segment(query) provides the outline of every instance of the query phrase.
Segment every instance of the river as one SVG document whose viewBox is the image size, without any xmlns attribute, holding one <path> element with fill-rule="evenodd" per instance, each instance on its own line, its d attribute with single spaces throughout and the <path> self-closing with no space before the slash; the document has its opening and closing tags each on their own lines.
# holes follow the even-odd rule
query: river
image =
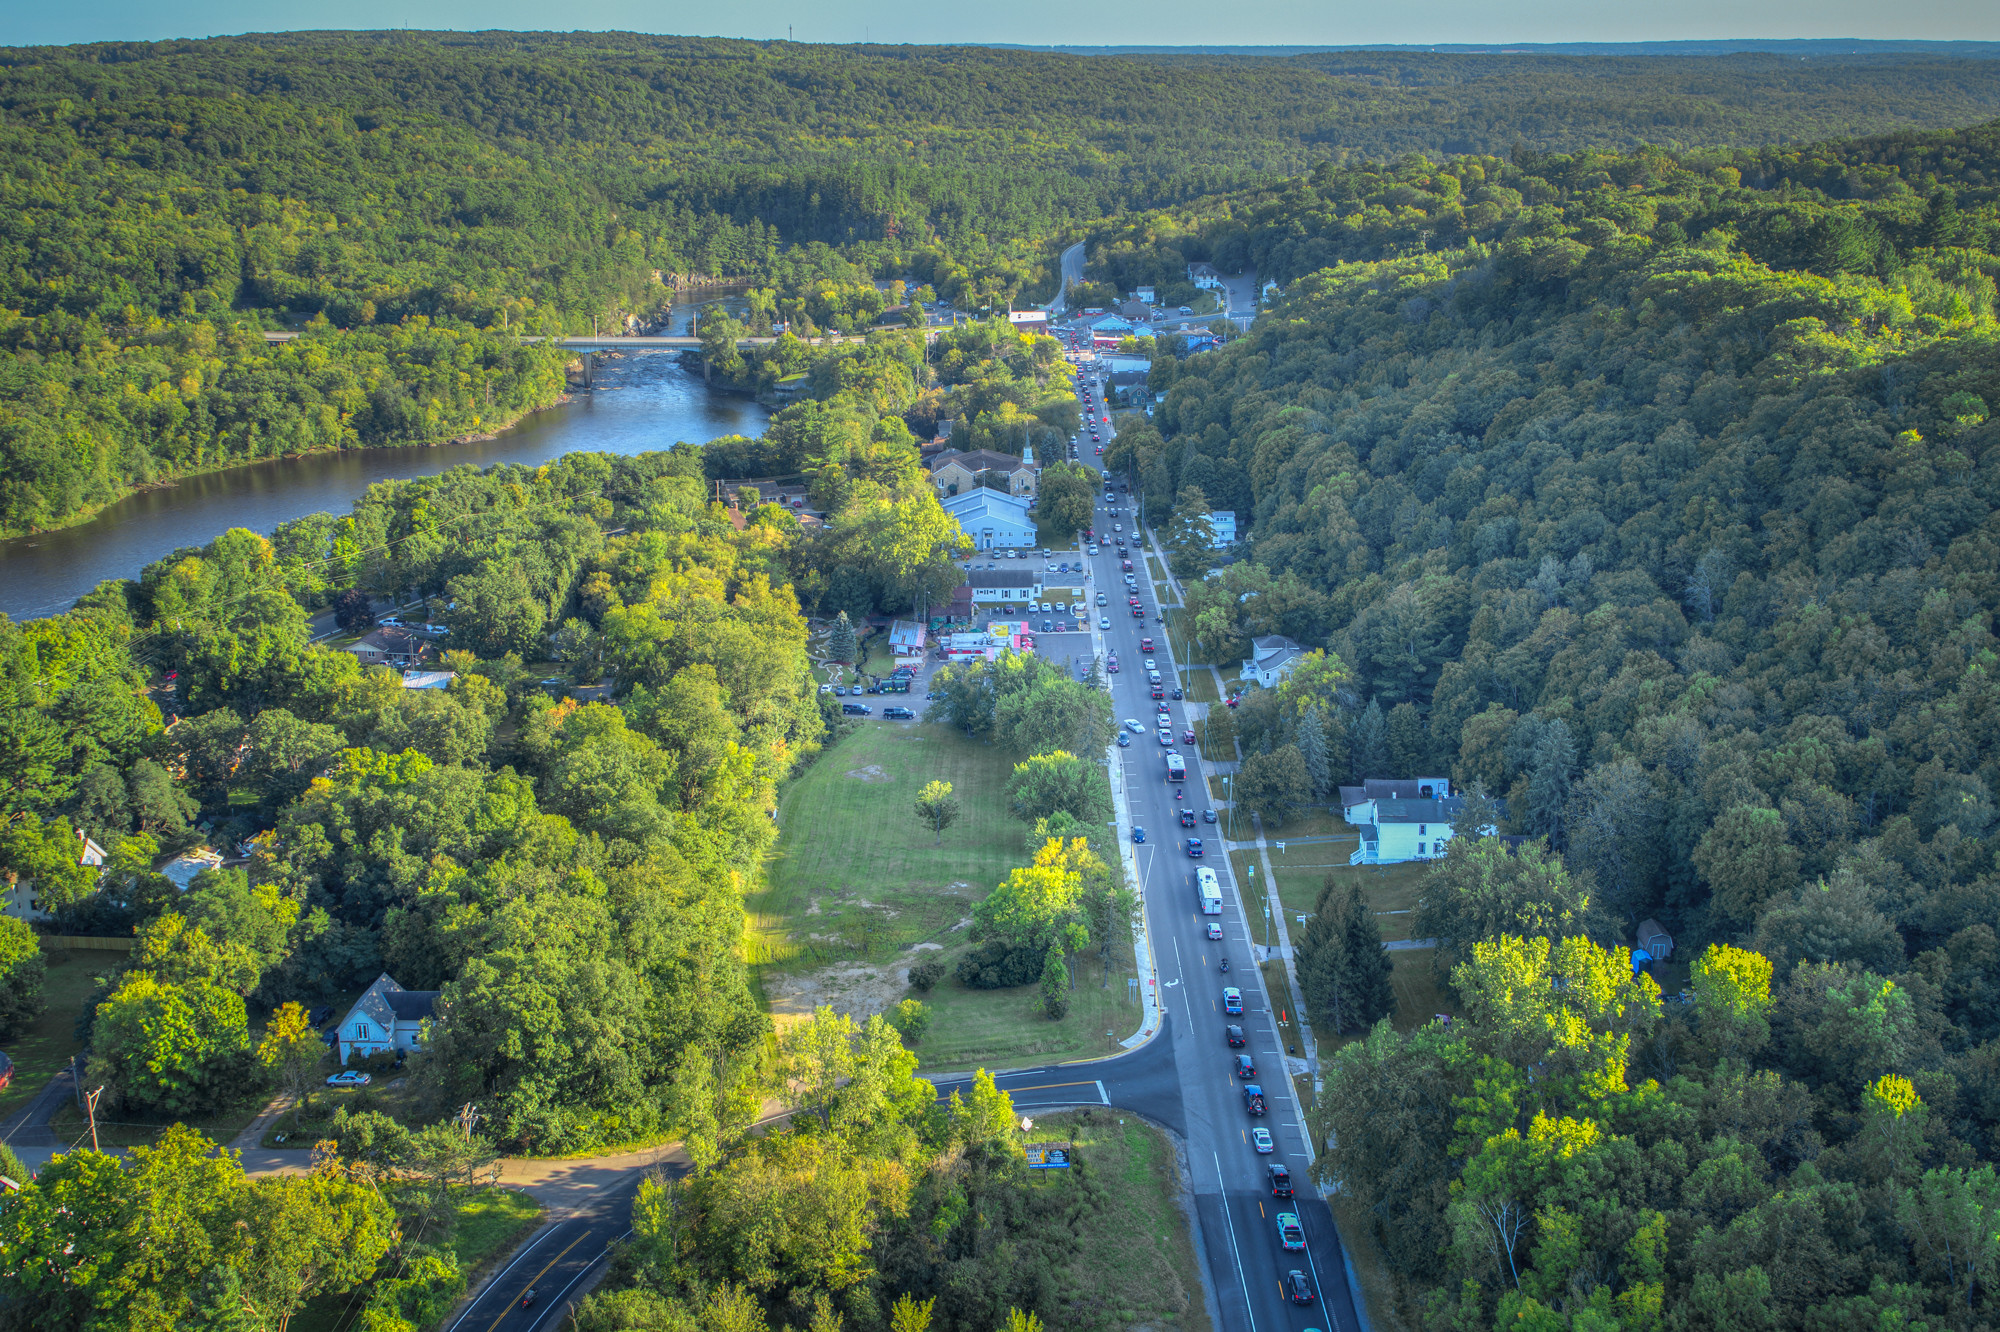
<svg viewBox="0 0 2000 1332">
<path fill-rule="evenodd" d="M 445 446 L 362 449 L 263 462 L 188 478 L 171 487 L 135 493 L 76 527 L 0 541 L 0 611 L 17 620 L 60 613 L 104 579 L 136 577 L 144 565 L 182 547 L 201 546 L 232 526 L 270 533 L 280 524 L 318 511 L 345 512 L 369 485 L 380 481 L 431 475 L 462 465 L 540 464 L 577 450 L 629 455 L 734 434 L 760 435 L 769 416 L 751 399 L 712 391 L 673 354 L 636 354 L 599 360 L 593 391 L 574 390 L 572 402 L 538 413 L 489 440 Z M 670 331 L 684 332 L 697 302 L 674 306 Z"/>
</svg>

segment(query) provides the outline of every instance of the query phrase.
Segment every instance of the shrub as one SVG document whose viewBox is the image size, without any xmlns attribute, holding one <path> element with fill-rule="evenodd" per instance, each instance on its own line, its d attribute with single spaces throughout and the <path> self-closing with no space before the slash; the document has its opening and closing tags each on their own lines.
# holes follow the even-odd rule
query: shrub
<svg viewBox="0 0 2000 1332">
<path fill-rule="evenodd" d="M 1043 967 L 1043 950 L 1031 947 L 1017 948 L 1002 940 L 993 940 L 962 956 L 957 964 L 956 973 L 960 982 L 969 988 L 982 989 L 1010 988 L 1031 983 L 1038 979 Z"/>
<path fill-rule="evenodd" d="M 947 968 L 941 959 L 932 958 L 913 965 L 908 972 L 908 982 L 911 988 L 921 993 L 928 993 L 946 973 Z"/>
<path fill-rule="evenodd" d="M 932 1023 L 933 1013 L 925 1004 L 917 1000 L 906 998 L 900 1002 L 889 1019 L 891 1023 L 901 1034 L 906 1044 L 913 1046 L 919 1042 Z"/>
</svg>

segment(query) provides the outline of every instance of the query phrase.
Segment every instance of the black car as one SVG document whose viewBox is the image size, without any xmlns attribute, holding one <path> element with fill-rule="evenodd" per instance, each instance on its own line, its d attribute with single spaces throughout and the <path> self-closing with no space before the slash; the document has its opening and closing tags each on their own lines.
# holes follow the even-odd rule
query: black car
<svg viewBox="0 0 2000 1332">
<path fill-rule="evenodd" d="M 872 716 L 872 710 L 868 705 L 856 703 L 846 703 L 842 705 L 842 713 L 849 716 Z"/>
<path fill-rule="evenodd" d="M 309 1024 L 316 1029 L 335 1018 L 335 1010 L 329 1006 L 324 1006 L 313 1009 L 309 1017 Z"/>
<path fill-rule="evenodd" d="M 1289 1272 L 1285 1285 L 1292 1303 L 1301 1305 L 1314 1303 L 1314 1294 L 1305 1273 L 1294 1268 Z"/>
<path fill-rule="evenodd" d="M 1235 1059 L 1235 1075 L 1239 1078 L 1245 1079 L 1257 1076 L 1251 1056 L 1246 1053 L 1237 1055 Z"/>
<path fill-rule="evenodd" d="M 1117 742 L 1120 747 L 1129 747 L 1131 742 L 1129 733 L 1121 731 L 1117 738 Z"/>
<path fill-rule="evenodd" d="M 1171 690 L 1170 695 L 1171 699 L 1175 701 L 1183 701 L 1184 697 L 1184 692 L 1180 687 L 1176 687 Z"/>
<path fill-rule="evenodd" d="M 1195 826 L 1195 817 L 1192 811 L 1184 809 L 1179 811 L 1178 818 L 1181 826 L 1186 827 L 1191 827 Z"/>
<path fill-rule="evenodd" d="M 1294 1198 L 1294 1190 L 1288 1168 L 1282 1164 L 1272 1163 L 1268 1167 L 1269 1175 L 1273 1195 L 1280 1198 Z"/>
<path fill-rule="evenodd" d="M 1234 1047 L 1241 1047 L 1245 1044 L 1243 1028 L 1237 1025 L 1227 1025 L 1226 1030 L 1226 1039 L 1229 1046 Z"/>
<path fill-rule="evenodd" d="M 892 706 L 884 709 L 883 715 L 885 719 L 909 720 L 914 719 L 915 713 L 906 707 Z"/>
<path fill-rule="evenodd" d="M 1203 822 L 1213 824 L 1217 822 L 1217 817 L 1216 812 L 1211 808 L 1203 809 L 1202 816 Z"/>
</svg>

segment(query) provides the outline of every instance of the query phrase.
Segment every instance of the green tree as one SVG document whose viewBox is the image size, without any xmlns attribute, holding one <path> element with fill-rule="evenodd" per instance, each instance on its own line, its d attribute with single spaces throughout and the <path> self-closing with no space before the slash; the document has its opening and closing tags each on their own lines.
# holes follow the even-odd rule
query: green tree
<svg viewBox="0 0 2000 1332">
<path fill-rule="evenodd" d="M 833 662 L 850 665 L 857 660 L 858 650 L 855 632 L 845 611 L 841 610 L 832 628 L 827 649 L 828 659 Z"/>
<path fill-rule="evenodd" d="M 312 1088 L 317 1080 L 317 1073 L 327 1054 L 326 1043 L 312 1026 L 306 1009 L 298 1003 L 285 1003 L 272 1013 L 256 1051 L 257 1062 L 270 1074 L 302 1105 L 309 1105 Z"/>
<path fill-rule="evenodd" d="M 145 1111 L 189 1116 L 214 1107 L 237 1086 L 249 1047 L 246 1010 L 241 995 L 211 980 L 194 975 L 179 983 L 163 981 L 142 970 L 129 974 L 95 1011 L 88 1078 L 112 1089 L 113 1099 Z"/>
<path fill-rule="evenodd" d="M 1004 939 L 1018 949 L 1074 951 L 1089 943 L 1088 927 L 1084 919 L 1084 878 L 1102 864 L 1080 837 L 1066 843 L 1052 839 L 1039 850 L 1030 865 L 1013 869 L 1008 878 L 973 908 L 976 935 Z"/>
<path fill-rule="evenodd" d="M 1086 763 L 1074 754 L 1060 750 L 1037 754 L 1015 765 L 1007 790 L 1011 811 L 1016 818 L 1033 824 L 1063 813 L 1083 827 L 1101 826 L 1110 815 L 1110 798 L 1104 768 Z"/>
<path fill-rule="evenodd" d="M 1078 533 L 1092 525 L 1099 481 L 1094 470 L 1065 462 L 1057 462 L 1044 467 L 1037 481 L 1034 514 L 1039 535 L 1044 543 L 1054 548 L 1068 545 Z"/>
<path fill-rule="evenodd" d="M 41 1014 L 44 1006 L 43 997 L 46 969 L 37 940 L 26 922 L 14 917 L 0 917 L 0 1039 L 10 1039 Z"/>
<path fill-rule="evenodd" d="M 953 792 L 952 784 L 941 780 L 932 780 L 920 791 L 915 802 L 915 812 L 920 822 L 937 836 L 934 845 L 941 845 L 943 832 L 957 820 L 961 811 L 961 804 Z"/>
<path fill-rule="evenodd" d="M 1417 936 L 1439 940 L 1434 962 L 1442 974 L 1468 956 L 1474 944 L 1512 934 L 1563 939 L 1598 929 L 1588 884 L 1574 879 L 1560 857 L 1552 855 L 1539 840 L 1511 849 L 1496 839 L 1455 837 L 1446 844 L 1446 856 L 1429 864 L 1421 878 L 1413 923 Z"/>
<path fill-rule="evenodd" d="M 1763 955 L 1724 944 L 1711 944 L 1691 965 L 1691 983 L 1701 1039 L 1718 1055 L 1741 1057 L 1757 1053 L 1769 1041 L 1772 965 Z"/>
<path fill-rule="evenodd" d="M 1069 1004 L 1070 983 L 1067 966 L 1060 946 L 1051 946 L 1047 951 L 1039 984 L 1045 1014 L 1051 1021 L 1059 1021 L 1066 1015 Z"/>
<path fill-rule="evenodd" d="M 1243 763 L 1232 784 L 1232 796 L 1237 803 L 1255 812 L 1268 822 L 1280 825 L 1300 806 L 1311 802 L 1311 784 L 1304 759 L 1296 745 L 1285 745 L 1268 753 L 1253 754 Z"/>
<path fill-rule="evenodd" d="M 1769 902 L 1790 894 L 1797 886 L 1801 857 L 1786 839 L 1782 815 L 1774 809 L 1739 804 L 1724 812 L 1701 838 L 1690 859 L 1710 889 L 1711 903 L 1727 919 L 1748 927 Z"/>
<path fill-rule="evenodd" d="M 1395 1011 L 1395 997 L 1390 981 L 1392 966 L 1370 908 L 1358 884 L 1340 885 L 1329 875 L 1298 944 L 1297 969 L 1304 1000 L 1313 1014 L 1325 1017 L 1334 1033 L 1370 1026 Z"/>
<path fill-rule="evenodd" d="M 933 1015 L 929 1007 L 917 999 L 906 998 L 898 1003 L 891 1022 L 905 1042 L 913 1046 L 919 1043 L 933 1021 Z"/>
</svg>

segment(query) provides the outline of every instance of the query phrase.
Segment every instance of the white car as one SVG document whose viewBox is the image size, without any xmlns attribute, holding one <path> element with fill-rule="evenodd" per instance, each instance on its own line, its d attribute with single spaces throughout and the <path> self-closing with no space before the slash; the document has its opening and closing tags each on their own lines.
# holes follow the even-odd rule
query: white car
<svg viewBox="0 0 2000 1332">
<path fill-rule="evenodd" d="M 1101 630 L 1110 630 L 1111 624 L 1108 618 L 1100 617 L 1099 625 Z"/>
<path fill-rule="evenodd" d="M 1156 664 L 1154 659 L 1150 658 L 1145 658 L 1142 663 L 1142 669 L 1150 672 L 1156 670 Z"/>
<path fill-rule="evenodd" d="M 1093 545 L 1088 548 L 1088 554 L 1091 556 L 1097 556 L 1099 553 L 1099 548 L 1095 545 Z"/>
<path fill-rule="evenodd" d="M 1126 719 L 1123 724 L 1129 731 L 1135 734 L 1143 733 L 1146 728 L 1137 719 Z"/>
<path fill-rule="evenodd" d="M 369 1074 L 354 1070 L 346 1070 L 330 1076 L 325 1080 L 328 1087 L 356 1087 L 369 1085 L 371 1079 Z"/>
<path fill-rule="evenodd" d="M 1250 1135 L 1254 1150 L 1260 1154 L 1268 1154 L 1274 1152 L 1274 1145 L 1272 1136 L 1267 1128 L 1259 1126 L 1252 1129 Z"/>
</svg>

